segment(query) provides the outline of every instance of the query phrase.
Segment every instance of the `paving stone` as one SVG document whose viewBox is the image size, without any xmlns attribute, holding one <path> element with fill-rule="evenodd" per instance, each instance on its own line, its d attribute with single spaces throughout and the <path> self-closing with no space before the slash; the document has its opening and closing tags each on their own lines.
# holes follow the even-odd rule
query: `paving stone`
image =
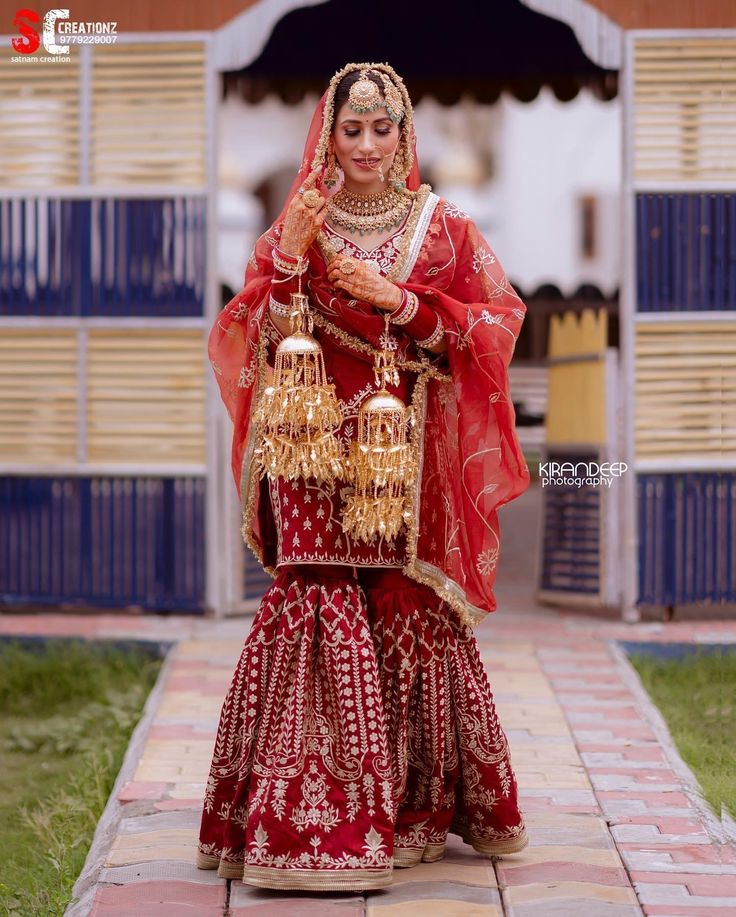
<svg viewBox="0 0 736 917">
<path fill-rule="evenodd" d="M 629 691 L 604 640 L 642 639 L 702 641 L 712 631 L 736 643 L 736 625 L 689 622 L 685 627 L 666 624 L 629 626 L 574 612 L 546 611 L 530 614 L 520 593 L 507 605 L 515 614 L 490 620 L 477 634 L 520 785 L 520 799 L 530 832 L 530 846 L 515 856 L 494 861 L 501 882 L 505 885 L 506 917 L 630 917 L 642 913 L 620 858 L 639 882 L 646 914 L 677 917 L 729 911 L 736 900 L 736 857 L 710 840 L 671 766 L 652 728 Z M 221 705 L 253 618 L 223 622 L 181 619 L 162 700 L 132 779 L 121 788 L 119 799 L 149 809 L 149 814 L 123 817 L 103 870 L 95 917 L 222 914 L 225 883 L 212 871 L 196 870 L 194 860 L 203 793 Z M 391 888 L 366 894 L 278 892 L 232 883 L 231 916 L 316 914 L 317 909 L 360 915 L 364 896 L 370 915 L 433 917 L 502 915 L 493 864 L 452 835 L 443 861 L 396 872 Z M 65 622 L 34 622 L 37 634 L 72 627 L 89 634 L 143 632 L 163 640 L 168 623 L 144 616 L 119 624 L 112 615 Z M 148 894 L 141 907 L 114 894 L 135 886 Z M 180 896 L 189 885 L 204 891 Z"/>
<path fill-rule="evenodd" d="M 476 913 L 480 916 L 494 911 L 482 911 L 478 908 L 496 908 L 501 917 L 501 899 L 496 887 L 478 887 L 448 882 L 440 884 L 408 881 L 365 893 L 367 914 L 378 913 L 389 916 L 392 912 L 383 909 L 394 905 L 415 906 L 418 917 L 425 912 L 441 917 L 445 914 L 462 915 Z M 440 910 L 439 903 L 445 904 L 445 911 Z M 396 911 L 402 914 L 412 911 Z"/>
<path fill-rule="evenodd" d="M 562 860 L 551 860 L 546 862 L 542 862 L 516 867 L 511 864 L 499 863 L 498 868 L 505 883 L 510 886 L 529 885 L 534 883 L 563 882 L 585 882 L 603 885 L 619 886 L 629 888 L 630 884 L 625 870 L 619 866 L 604 866 L 583 862 L 570 862 Z"/>
<path fill-rule="evenodd" d="M 654 824 L 662 834 L 678 834 L 682 835 L 703 833 L 702 823 L 694 816 L 694 812 L 685 812 L 686 817 L 678 817 L 658 816 L 651 810 L 645 815 L 639 815 L 630 817 L 627 822 L 631 824 Z"/>
<path fill-rule="evenodd" d="M 706 833 L 681 835 L 662 834 L 655 825 L 616 825 L 611 827 L 611 833 L 617 841 L 634 841 L 649 844 L 653 843 L 662 844 L 710 844 L 710 838 Z"/>
<path fill-rule="evenodd" d="M 230 903 L 230 914 L 244 913 L 251 917 L 260 917 L 266 915 L 290 917 L 304 915 L 316 915 L 321 912 L 338 917 L 356 917 L 363 914 L 364 901 L 361 893 L 351 892 L 323 892 L 283 891 L 263 889 L 234 880 L 231 884 Z"/>
<path fill-rule="evenodd" d="M 118 886 L 102 887 L 97 890 L 95 902 L 101 904 L 113 904 L 119 907 L 123 905 L 134 906 L 146 906 L 166 903 L 202 907 L 206 906 L 223 908 L 226 901 L 226 887 L 224 881 L 217 885 L 210 885 L 169 879 L 161 881 L 146 881 Z"/>
<path fill-rule="evenodd" d="M 667 790 L 677 791 L 681 789 L 680 783 L 675 781 L 668 783 L 664 780 L 654 779 L 648 776 L 643 776 L 640 780 L 629 774 L 611 773 L 589 773 L 590 780 L 595 790 L 630 790 L 634 797 L 637 793 L 650 791 L 662 792 Z"/>
<path fill-rule="evenodd" d="M 679 788 L 675 791 L 659 792 L 649 792 L 639 800 L 643 802 L 648 806 L 677 806 L 690 807 L 690 802 L 687 796 Z M 631 792 L 614 790 L 612 791 L 601 791 L 597 792 L 597 796 L 604 804 L 609 800 L 630 800 L 632 796 Z"/>
<path fill-rule="evenodd" d="M 138 800 L 160 799 L 163 796 L 168 786 L 166 782 L 143 782 L 129 781 L 122 786 L 117 795 L 118 801 L 122 803 Z"/>
<path fill-rule="evenodd" d="M 612 885 L 605 885 L 580 881 L 549 881 L 551 882 L 514 886 L 504 889 L 503 894 L 504 903 L 512 906 L 533 901 L 544 901 L 564 898 L 586 903 L 600 901 L 632 906 L 638 906 L 636 895 L 631 888 Z M 577 912 L 570 909 L 569 914 L 581 913 L 581 917 L 587 917 L 587 911 L 582 909 Z"/>
<path fill-rule="evenodd" d="M 486 903 L 468 903 L 463 900 L 454 901 L 446 899 L 435 900 L 429 899 L 424 899 L 420 902 L 412 900 L 404 902 L 382 904 L 382 903 L 370 901 L 365 912 L 368 917 L 375 917 L 379 915 L 383 917 L 428 917 L 504 917 L 500 906 Z"/>
<path fill-rule="evenodd" d="M 657 917 L 718 917 L 719 914 L 727 917 L 728 912 L 718 906 L 698 906 L 665 904 L 667 905 L 646 905 L 644 908 L 644 915 L 657 915 Z"/>
<path fill-rule="evenodd" d="M 634 871 L 631 875 L 632 880 L 637 883 L 660 883 L 668 885 L 675 885 L 680 884 L 685 887 L 686 893 L 693 896 L 697 895 L 702 896 L 736 897 L 736 877 L 727 875 L 701 875 L 680 870 L 676 872 L 661 873 L 650 871 Z"/>
<path fill-rule="evenodd" d="M 184 798 L 178 799 L 166 799 L 157 801 L 153 803 L 153 808 L 162 811 L 187 809 L 190 808 L 195 809 L 201 812 L 203 799 L 201 797 L 188 799 Z"/>
<path fill-rule="evenodd" d="M 621 904 L 604 901 L 585 899 L 563 898 L 561 899 L 543 899 L 523 904 L 514 904 L 507 908 L 507 917 L 640 917 L 642 912 L 638 905 L 628 904 Z"/>
<path fill-rule="evenodd" d="M 122 835 L 138 834 L 154 830 L 169 829 L 185 829 L 191 831 L 199 827 L 199 813 L 187 810 L 155 813 L 134 817 L 124 817 L 119 824 L 118 833 Z"/>
<path fill-rule="evenodd" d="M 612 846 L 603 847 L 567 845 L 562 844 L 548 845 L 530 845 L 522 851 L 514 855 L 513 860 L 506 861 L 502 860 L 497 864 L 499 869 L 503 869 L 504 873 L 509 869 L 514 869 L 540 863 L 561 862 L 572 864 L 584 864 L 617 868 L 621 866 L 621 861 L 616 849 Z"/>
<path fill-rule="evenodd" d="M 101 870 L 98 881 L 102 884 L 125 884 L 144 881 L 177 880 L 207 885 L 216 885 L 224 887 L 225 883 L 217 874 L 216 870 L 199 870 L 193 862 L 189 863 L 174 860 L 170 861 L 159 859 L 151 862 L 125 866 L 106 867 Z"/>
<path fill-rule="evenodd" d="M 736 896 L 710 896 L 690 895 L 686 886 L 679 884 L 645 883 L 635 883 L 636 892 L 643 904 L 678 904 L 690 906 L 693 908 L 700 907 L 721 908 L 725 909 L 732 914 L 736 913 Z"/>
<path fill-rule="evenodd" d="M 669 770 L 669 765 L 662 757 L 661 761 L 648 759 L 638 760 L 627 759 L 623 753 L 599 752 L 581 752 L 580 756 L 587 768 L 593 768 L 600 772 L 605 766 L 621 771 L 658 769 Z"/>
</svg>

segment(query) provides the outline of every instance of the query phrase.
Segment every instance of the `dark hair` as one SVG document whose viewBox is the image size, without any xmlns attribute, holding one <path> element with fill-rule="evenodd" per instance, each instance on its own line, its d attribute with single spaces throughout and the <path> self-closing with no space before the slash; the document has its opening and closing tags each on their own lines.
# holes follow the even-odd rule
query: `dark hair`
<svg viewBox="0 0 736 917">
<path fill-rule="evenodd" d="M 355 70 L 345 75 L 340 81 L 336 89 L 334 97 L 334 113 L 335 119 L 343 104 L 348 101 L 350 89 L 354 83 L 361 79 L 361 71 Z M 367 77 L 378 86 L 382 98 L 384 98 L 384 87 L 380 76 L 373 70 L 367 71 Z M 401 127 L 403 120 L 398 124 Z"/>
</svg>

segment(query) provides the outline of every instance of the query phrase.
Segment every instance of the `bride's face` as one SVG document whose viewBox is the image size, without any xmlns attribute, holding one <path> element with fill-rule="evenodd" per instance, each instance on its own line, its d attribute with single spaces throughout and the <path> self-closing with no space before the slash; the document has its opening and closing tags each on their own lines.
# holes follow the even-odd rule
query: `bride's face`
<svg viewBox="0 0 736 917">
<path fill-rule="evenodd" d="M 337 159 L 345 174 L 345 185 L 350 190 L 368 192 L 385 189 L 387 176 L 399 143 L 400 127 L 389 118 L 385 107 L 360 116 L 344 103 L 338 111 L 332 136 Z M 379 179 L 379 165 L 384 177 L 384 183 Z"/>
</svg>

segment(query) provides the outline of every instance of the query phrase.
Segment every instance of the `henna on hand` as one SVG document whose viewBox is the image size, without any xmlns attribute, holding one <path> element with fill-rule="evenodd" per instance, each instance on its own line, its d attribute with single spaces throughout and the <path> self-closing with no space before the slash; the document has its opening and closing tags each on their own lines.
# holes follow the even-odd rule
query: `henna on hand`
<svg viewBox="0 0 736 917">
<path fill-rule="evenodd" d="M 286 212 L 279 244 L 279 248 L 286 254 L 297 256 L 303 256 L 312 244 L 320 231 L 326 216 L 326 199 L 320 194 L 316 207 L 307 207 L 303 201 L 303 195 L 297 191 L 292 198 Z M 305 191 L 314 189 L 317 181 L 318 171 L 314 169 L 300 187 Z"/>
<path fill-rule="evenodd" d="M 385 311 L 392 311 L 400 306 L 402 299 L 402 291 L 397 285 L 390 281 L 373 268 L 358 259 L 351 259 L 355 264 L 355 271 L 349 274 L 342 273 L 340 266 L 346 256 L 337 256 L 327 267 L 327 275 L 329 280 L 335 288 L 344 290 L 352 297 L 369 303 Z"/>
</svg>

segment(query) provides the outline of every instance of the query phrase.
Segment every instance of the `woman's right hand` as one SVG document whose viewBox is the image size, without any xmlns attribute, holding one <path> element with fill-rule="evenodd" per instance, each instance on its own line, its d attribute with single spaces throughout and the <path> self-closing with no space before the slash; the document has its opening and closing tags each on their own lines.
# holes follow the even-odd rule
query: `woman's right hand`
<svg viewBox="0 0 736 917">
<path fill-rule="evenodd" d="M 326 199 L 320 194 L 316 206 L 308 208 L 303 201 L 303 195 L 297 191 L 290 202 L 285 215 L 279 246 L 284 253 L 294 256 L 303 256 L 315 240 L 321 228 L 326 216 Z M 315 188 L 319 172 L 315 169 L 307 178 L 301 187 L 305 192 Z"/>
</svg>

